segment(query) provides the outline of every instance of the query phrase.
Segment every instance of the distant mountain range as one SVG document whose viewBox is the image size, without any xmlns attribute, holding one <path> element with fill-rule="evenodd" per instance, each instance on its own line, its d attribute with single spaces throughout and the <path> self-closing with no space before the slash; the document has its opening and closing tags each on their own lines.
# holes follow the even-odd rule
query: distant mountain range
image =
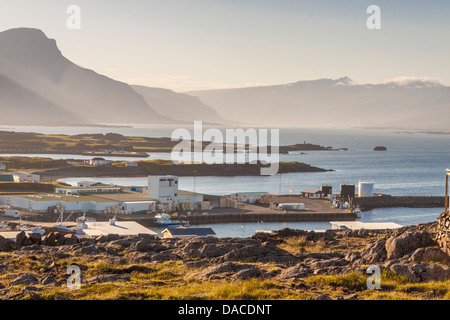
<svg viewBox="0 0 450 320">
<path fill-rule="evenodd" d="M 414 129 L 427 130 L 448 130 L 449 126 L 448 120 L 450 115 L 450 88 L 432 80 L 411 78 L 400 78 L 380 84 L 357 84 L 347 77 L 334 80 L 330 79 L 321 79 L 313 81 L 301 81 L 289 84 L 231 89 L 209 90 L 188 92 L 188 94 L 199 97 L 203 102 L 214 107 L 224 117 L 248 123 L 269 125 L 290 126 L 362 127 L 369 128 Z"/>
<path fill-rule="evenodd" d="M 435 81 L 424 79 L 403 78 L 379 84 L 357 84 L 347 77 L 336 79 L 323 79 L 279 85 L 229 89 L 196 91 L 179 93 L 166 89 L 132 85 L 112 79 L 77 65 L 65 58 L 57 47 L 56 41 L 47 37 L 40 29 L 17 28 L 0 32 L 0 124 L 44 125 L 97 124 L 184 124 L 199 120 L 212 124 L 243 124 L 281 126 L 307 126 L 385 128 L 430 130 L 448 130 L 448 120 L 450 113 L 450 88 Z"/>
<path fill-rule="evenodd" d="M 218 115 L 214 109 L 200 102 L 198 98 L 176 93 L 170 90 L 137 86 L 133 87 L 123 82 L 117 81 L 85 68 L 81 68 L 64 57 L 57 47 L 56 41 L 48 38 L 40 29 L 18 28 L 0 32 L 0 115 L 0 124 L 23 124 L 27 125 L 40 124 L 48 125 L 55 124 L 115 123 L 120 124 L 163 124 L 189 122 L 196 120 L 218 123 L 230 123 Z"/>
</svg>

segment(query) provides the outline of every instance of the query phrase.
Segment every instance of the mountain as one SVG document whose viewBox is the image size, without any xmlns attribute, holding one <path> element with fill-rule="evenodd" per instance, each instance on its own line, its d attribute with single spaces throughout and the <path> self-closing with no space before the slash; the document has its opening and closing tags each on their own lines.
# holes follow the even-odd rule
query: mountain
<svg viewBox="0 0 450 320">
<path fill-rule="evenodd" d="M 321 79 L 309 81 L 302 81 L 281 85 L 229 89 L 194 91 L 187 93 L 198 97 L 205 103 L 214 107 L 223 117 L 231 119 L 238 119 L 242 122 L 269 125 L 347 127 L 370 127 L 408 129 L 448 129 L 448 119 L 450 115 L 450 88 L 432 80 L 409 78 L 401 78 L 379 84 L 358 84 L 347 77 L 337 79 Z"/>
<path fill-rule="evenodd" d="M 167 89 L 149 87 L 137 85 L 132 85 L 132 88 L 143 97 L 150 106 L 161 115 L 169 116 L 176 120 L 183 121 L 188 121 L 192 122 L 196 120 L 201 120 L 208 123 L 221 124 L 230 124 L 235 122 L 226 120 L 219 115 L 216 110 L 205 104 L 197 97 L 196 97 L 181 93 L 177 93 L 171 90 Z"/>
<path fill-rule="evenodd" d="M 130 85 L 112 79 L 76 65 L 64 57 L 59 50 L 54 40 L 48 38 L 40 29 L 18 28 L 8 30 L 0 33 L 0 111 L 2 115 L 0 123 L 11 124 L 38 124 L 99 123 L 171 123 L 178 122 L 168 117 L 160 114 L 151 108 L 142 96 L 132 89 Z"/>
</svg>

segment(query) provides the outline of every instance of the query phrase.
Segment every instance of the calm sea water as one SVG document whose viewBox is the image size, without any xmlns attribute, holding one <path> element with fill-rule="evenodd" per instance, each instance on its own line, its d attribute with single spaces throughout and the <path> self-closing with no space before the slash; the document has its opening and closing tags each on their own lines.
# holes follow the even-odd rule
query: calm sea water
<svg viewBox="0 0 450 320">
<path fill-rule="evenodd" d="M 450 135 L 426 134 L 418 133 L 412 134 L 378 130 L 336 129 L 284 128 L 280 132 L 280 144 L 284 145 L 305 142 L 338 148 L 349 148 L 349 151 L 308 151 L 303 154 L 280 155 L 280 161 L 297 161 L 335 171 L 319 173 L 293 173 L 270 176 L 236 177 L 179 177 L 180 189 L 204 193 L 222 195 L 238 192 L 264 192 L 282 194 L 296 193 L 305 188 L 319 188 L 321 184 L 332 185 L 335 193 L 339 192 L 341 183 L 351 183 L 357 185 L 359 181 L 374 181 L 374 192 L 395 195 L 445 195 L 445 169 L 450 168 Z M 81 127 L 38 127 L 0 126 L 0 130 L 62 134 L 103 133 L 113 132 L 131 136 L 170 137 L 173 128 L 169 126 L 148 126 L 142 125 L 131 128 Z M 366 221 L 396 222 L 402 225 L 416 224 L 435 220 L 441 209 L 422 209 L 394 208 L 392 209 L 378 209 L 363 214 L 361 220 Z M 271 224 L 262 222 L 258 224 L 234 224 L 214 225 L 214 229 L 220 236 L 229 236 L 230 231 L 235 236 L 248 236 L 258 229 L 282 229 L 286 224 Z M 146 178 L 95 178 L 99 181 L 122 185 L 147 185 Z M 290 227 L 315 230 L 328 229 L 331 225 L 324 223 L 289 223 Z M 89 157 L 70 155 L 38 155 L 47 157 L 67 159 L 71 158 L 84 159 Z M 170 154 L 150 153 L 150 159 L 170 159 Z M 79 181 L 93 178 L 69 178 L 61 180 L 73 184 Z M 383 152 L 373 151 L 374 146 L 385 145 L 389 151 Z M 124 160 L 119 157 L 111 157 L 110 160 Z"/>
</svg>

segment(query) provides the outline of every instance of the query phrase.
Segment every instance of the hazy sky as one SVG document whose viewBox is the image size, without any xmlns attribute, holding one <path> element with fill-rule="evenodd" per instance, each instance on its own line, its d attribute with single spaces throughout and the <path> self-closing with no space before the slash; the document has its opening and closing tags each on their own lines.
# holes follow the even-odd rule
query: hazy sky
<svg viewBox="0 0 450 320">
<path fill-rule="evenodd" d="M 309 0 L 121 0 L 0 0 L 0 31 L 17 27 L 32 27 L 42 29 L 50 38 L 54 38 L 63 54 L 77 64 L 124 82 L 172 89 L 176 91 L 289 83 L 297 81 L 348 76 L 358 83 L 377 83 L 399 77 L 422 77 L 439 79 L 442 83 L 450 85 L 450 0 Z M 66 10 L 69 5 L 78 5 L 81 10 L 81 30 L 69 30 L 66 26 L 67 15 Z M 368 5 L 378 5 L 381 9 L 381 30 L 369 30 L 365 24 L 370 14 L 366 13 Z"/>
</svg>

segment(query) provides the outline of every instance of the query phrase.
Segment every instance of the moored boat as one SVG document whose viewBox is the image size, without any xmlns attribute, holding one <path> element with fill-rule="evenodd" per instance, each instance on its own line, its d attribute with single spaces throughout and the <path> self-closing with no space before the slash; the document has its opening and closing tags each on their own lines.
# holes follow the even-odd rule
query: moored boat
<svg viewBox="0 0 450 320">
<path fill-rule="evenodd" d="M 165 227 L 170 226 L 182 226 L 186 227 L 190 226 L 190 225 L 189 221 L 173 220 L 172 220 L 170 215 L 165 213 L 161 214 L 159 214 L 155 216 L 157 225 Z"/>
</svg>

